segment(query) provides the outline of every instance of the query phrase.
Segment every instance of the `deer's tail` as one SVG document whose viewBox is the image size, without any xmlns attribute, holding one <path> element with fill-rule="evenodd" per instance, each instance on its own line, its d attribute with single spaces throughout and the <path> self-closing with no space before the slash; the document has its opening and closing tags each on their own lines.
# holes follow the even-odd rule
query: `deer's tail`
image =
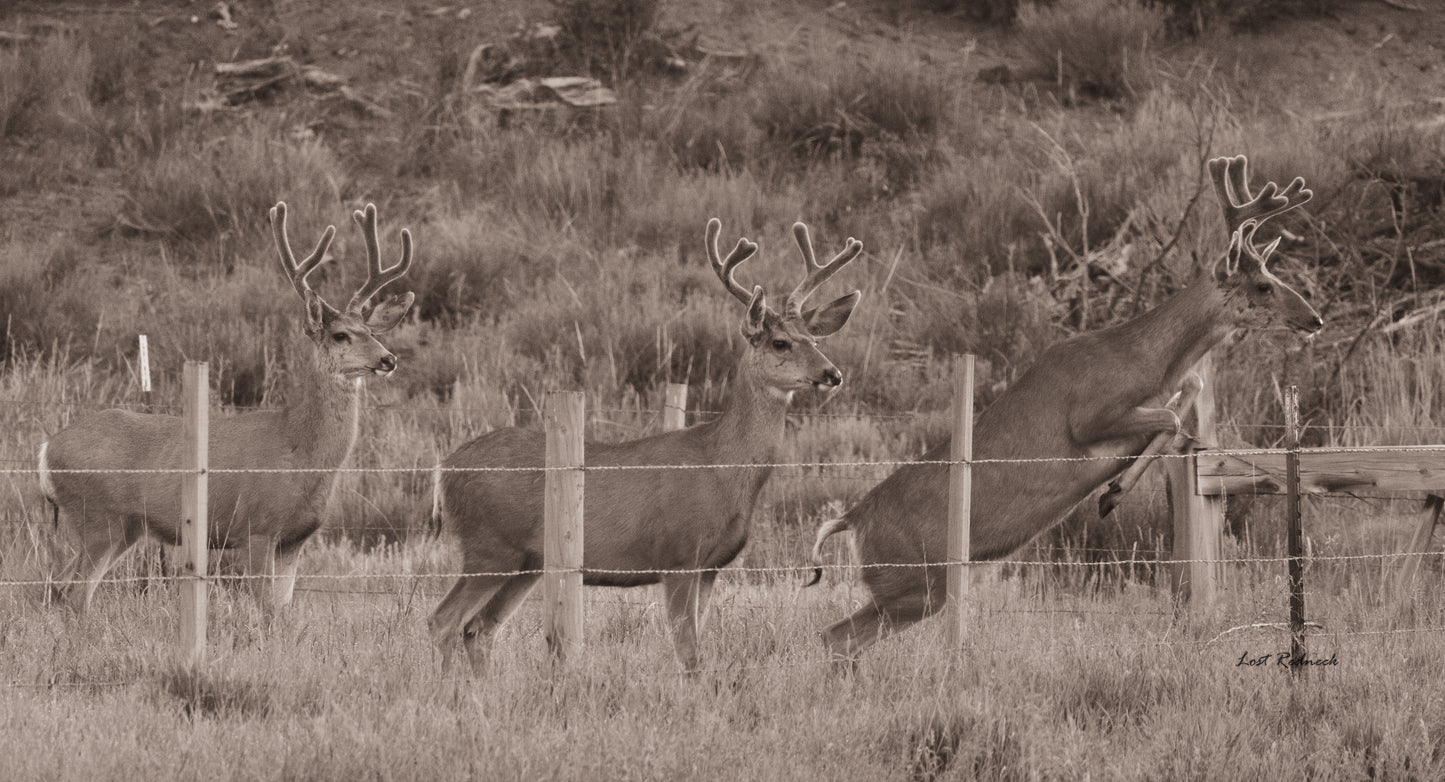
<svg viewBox="0 0 1445 782">
<path fill-rule="evenodd" d="M 847 517 L 843 516 L 829 521 L 819 527 L 812 550 L 811 557 L 814 566 L 812 579 L 803 586 L 811 586 L 820 582 L 823 572 L 821 552 L 823 544 L 827 538 L 836 533 L 847 529 Z"/>
<path fill-rule="evenodd" d="M 443 475 L 441 462 L 433 469 L 433 491 L 431 511 L 428 528 L 428 536 L 432 538 L 439 537 L 442 531 L 444 522 L 444 508 L 442 492 L 442 479 Z"/>
<path fill-rule="evenodd" d="M 50 469 L 48 454 L 48 441 L 41 445 L 38 456 L 38 465 L 37 469 L 42 493 L 46 501 L 51 508 L 53 526 L 58 529 L 59 521 L 59 507 L 56 498 L 56 491 Z"/>
</svg>

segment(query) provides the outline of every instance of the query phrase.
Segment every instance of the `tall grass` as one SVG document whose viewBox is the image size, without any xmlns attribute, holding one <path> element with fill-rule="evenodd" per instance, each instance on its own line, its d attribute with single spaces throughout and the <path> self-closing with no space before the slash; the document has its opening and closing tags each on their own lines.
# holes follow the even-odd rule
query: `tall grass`
<svg viewBox="0 0 1445 782">
<path fill-rule="evenodd" d="M 1150 45 L 1157 45 L 1165 29 L 1165 13 L 1157 7 L 1135 0 L 1059 0 L 1053 3 L 1022 3 L 1018 9 L 1018 39 L 1032 58 L 1035 68 L 1056 78 L 1061 86 L 1080 92 L 1115 99 L 1146 91 L 1150 71 L 1145 62 Z"/>
<path fill-rule="evenodd" d="M 90 92 L 94 70 L 90 49 L 71 35 L 50 35 L 32 44 L 0 49 L 0 138 L 34 137 L 83 131 L 92 119 L 94 110 Z"/>
<path fill-rule="evenodd" d="M 15 779 L 154 773 L 158 756 L 186 755 L 194 765 L 236 776 L 298 775 L 327 779 L 365 774 L 440 777 L 463 775 L 592 778 L 599 773 L 652 780 L 699 774 L 721 779 L 858 776 L 882 779 L 1034 779 L 1086 775 L 1119 779 L 1254 777 L 1285 778 L 1304 768 L 1320 780 L 1439 773 L 1440 688 L 1417 671 L 1438 658 L 1429 634 L 1411 633 L 1357 592 L 1321 584 L 1310 606 L 1331 629 L 1311 637 L 1310 657 L 1338 660 L 1295 681 L 1281 667 L 1241 668 L 1240 657 L 1273 656 L 1288 643 L 1271 629 L 1224 630 L 1281 613 L 1280 587 L 1268 568 L 1238 568 L 1218 610 L 1176 620 L 1168 597 L 1142 588 L 1095 596 L 1039 595 L 1030 577 L 980 580 L 969 603 L 966 666 L 937 651 L 943 642 L 941 622 L 927 622 L 871 650 L 855 676 L 831 669 L 815 632 L 851 609 L 848 583 L 797 593 L 785 581 L 756 586 L 724 572 L 702 643 L 709 668 L 696 678 L 679 675 L 652 590 L 588 590 L 586 654 L 560 668 L 546 662 L 538 605 L 528 602 L 498 638 L 492 669 L 485 680 L 442 680 L 421 625 L 448 580 L 430 576 L 454 566 L 437 545 L 359 552 L 347 545 L 312 548 L 302 571 L 354 573 L 352 581 L 303 580 L 293 611 L 261 632 L 249 595 L 222 586 L 213 590 L 211 659 L 203 672 L 171 664 L 173 591 L 159 587 L 141 595 L 103 587 L 85 633 L 63 630 L 55 613 L 12 588 L 4 592 L 6 657 L 0 721 L 15 751 L 0 758 L 0 774 Z M 1439 607 L 1420 606 L 1426 625 L 1441 622 Z"/>
<path fill-rule="evenodd" d="M 254 247 L 255 240 L 267 235 L 266 213 L 279 199 L 287 202 L 294 216 L 292 227 L 339 221 L 337 205 L 350 180 L 346 171 L 323 141 L 315 138 L 294 138 L 280 125 L 245 122 L 212 139 L 199 130 L 181 136 L 151 159 L 138 161 L 130 181 L 122 217 L 126 225 L 145 234 L 186 243 L 222 240 L 245 251 Z"/>
</svg>

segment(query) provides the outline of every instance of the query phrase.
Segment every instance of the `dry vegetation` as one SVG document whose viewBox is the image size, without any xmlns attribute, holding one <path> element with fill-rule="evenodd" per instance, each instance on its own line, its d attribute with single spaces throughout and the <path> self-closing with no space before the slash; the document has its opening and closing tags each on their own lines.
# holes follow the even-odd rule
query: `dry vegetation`
<svg viewBox="0 0 1445 782">
<path fill-rule="evenodd" d="M 837 283 L 865 290 L 858 317 L 826 347 L 849 381 L 831 398 L 800 398 L 789 459 L 907 459 L 945 431 L 950 353 L 980 354 L 984 405 L 1052 341 L 1133 316 L 1181 287 L 1227 244 L 1201 166 L 1213 154 L 1248 153 L 1256 179 L 1306 176 L 1316 198 L 1288 219 L 1279 274 L 1308 292 L 1330 325 L 1312 344 L 1258 337 L 1220 349 L 1223 442 L 1272 445 L 1279 436 L 1278 388 L 1301 385 L 1312 444 L 1441 442 L 1445 399 L 1445 323 L 1436 315 L 1445 274 L 1445 136 L 1439 128 L 1440 67 L 1427 68 L 1429 31 L 1445 29 L 1441 14 L 1390 9 L 1387 41 L 1378 4 L 1333 2 L 1334 17 L 1293 3 L 1085 0 L 961 4 L 1004 25 L 984 27 L 943 3 L 802 4 L 580 0 L 478 7 L 468 16 L 372 2 L 343 24 L 304 0 L 232 3 L 241 27 L 231 34 L 158 1 L 62 16 L 34 2 L 0 14 L 0 29 L 34 33 L 0 53 L 0 468 L 29 469 L 39 442 L 83 410 L 176 402 L 182 358 L 208 359 L 221 406 L 276 405 L 295 311 L 266 239 L 265 209 L 280 198 L 292 205 L 294 236 L 312 236 L 368 199 L 418 236 L 416 317 L 390 339 L 402 369 L 374 385 L 353 466 L 418 467 L 418 472 L 344 476 L 325 538 L 306 558 L 303 573 L 375 577 L 306 585 L 371 593 L 299 594 L 297 612 L 267 632 L 246 602 L 224 593 L 213 620 L 215 662 L 200 676 L 166 667 L 174 604 L 164 586 L 142 580 L 103 589 L 97 615 L 79 621 L 43 607 L 39 585 L 0 587 L 0 662 L 0 733 L 25 750 L 0 760 L 3 778 L 189 776 L 195 768 L 238 777 L 683 777 L 1030 778 L 1429 777 L 1438 775 L 1442 692 L 1423 675 L 1439 663 L 1437 633 L 1347 634 L 1439 627 L 1442 617 L 1426 604 L 1395 615 L 1379 561 L 1322 567 L 1310 611 L 1327 623 L 1317 646 L 1342 664 L 1299 686 L 1233 665 L 1243 651 L 1284 648 L 1267 630 L 1213 638 L 1228 627 L 1279 618 L 1284 596 L 1269 566 L 1249 567 L 1230 582 L 1219 610 L 1175 623 L 1150 560 L 1168 557 L 1163 497 L 1147 491 L 1104 524 L 1080 514 L 1023 556 L 1062 560 L 1058 570 L 1030 565 L 984 587 L 971 610 L 977 630 L 960 667 L 933 653 L 939 628 L 927 625 L 869 658 L 857 680 L 828 671 L 813 636 L 851 601 L 845 578 L 800 597 L 790 576 L 733 576 L 706 640 L 717 670 L 695 681 L 678 680 L 655 612 L 641 594 L 597 593 L 589 624 L 590 659 L 554 683 L 542 662 L 535 623 L 504 632 L 499 676 L 481 685 L 436 681 L 422 626 L 451 554 L 424 536 L 434 461 L 480 430 L 532 418 L 546 388 L 585 389 L 601 439 L 654 431 L 662 383 L 688 381 L 695 408 L 717 409 L 739 341 L 736 306 L 720 292 L 700 249 L 708 216 L 764 245 L 748 274 L 774 289 L 795 274 L 788 224 L 806 219 L 823 247 L 855 234 L 869 250 Z M 557 20 L 559 38 L 524 50 L 526 74 L 590 72 L 618 89 L 620 105 L 594 114 L 498 117 L 459 88 L 469 54 L 538 20 Z M 770 486 L 745 565 L 800 566 L 814 521 L 861 495 L 886 469 L 782 470 Z M 337 70 L 384 111 L 368 112 L 290 87 L 224 112 L 190 112 L 215 62 L 279 52 Z M 1395 552 L 1411 523 L 1404 502 L 1321 502 L 1309 512 L 1317 553 Z M 43 580 L 56 545 L 31 474 L 13 473 L 0 515 L 0 580 Z M 1274 507 L 1264 499 L 1231 508 L 1243 555 L 1278 552 Z M 136 378 L 136 333 L 149 334 L 157 392 L 143 401 Z M 348 264 L 331 264 L 319 287 L 341 290 Z M 1134 567 L 1085 567 L 1136 550 Z M 138 557 L 115 574 L 146 578 Z M 752 57 L 704 57 L 701 52 L 745 49 Z M 343 230 L 334 252 L 356 254 Z"/>
</svg>

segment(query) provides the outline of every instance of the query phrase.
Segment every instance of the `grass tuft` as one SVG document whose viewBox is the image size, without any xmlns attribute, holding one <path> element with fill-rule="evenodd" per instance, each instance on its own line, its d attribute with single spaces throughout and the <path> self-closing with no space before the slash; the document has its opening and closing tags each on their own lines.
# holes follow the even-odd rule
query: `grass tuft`
<svg viewBox="0 0 1445 782">
<path fill-rule="evenodd" d="M 1162 38 L 1166 20 L 1164 12 L 1157 7 L 1137 0 L 1059 0 L 1051 4 L 1025 3 L 1018 8 L 1018 40 L 1031 57 L 1036 68 L 1055 77 L 1062 87 L 1086 96 L 1120 98 L 1144 91 L 1149 71 L 1145 61 L 1150 45 Z"/>
</svg>

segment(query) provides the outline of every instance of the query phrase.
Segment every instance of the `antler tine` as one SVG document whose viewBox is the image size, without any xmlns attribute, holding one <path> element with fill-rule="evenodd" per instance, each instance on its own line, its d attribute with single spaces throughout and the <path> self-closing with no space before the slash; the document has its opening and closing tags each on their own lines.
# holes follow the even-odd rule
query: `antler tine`
<svg viewBox="0 0 1445 782">
<path fill-rule="evenodd" d="M 269 217 L 273 230 L 274 239 L 283 268 L 297 293 L 305 299 L 311 289 L 306 277 L 323 261 L 336 232 L 335 227 L 329 224 L 312 253 L 298 265 L 290 247 L 286 226 L 287 207 L 284 202 L 278 202 L 269 212 Z"/>
<path fill-rule="evenodd" d="M 1243 154 L 1233 157 L 1220 157 L 1208 161 L 1208 168 L 1229 230 L 1232 235 L 1249 219 L 1262 223 L 1279 214 L 1301 206 L 1312 198 L 1312 191 L 1305 189 L 1305 183 L 1302 177 L 1297 177 L 1281 192 L 1273 181 L 1267 182 L 1256 197 L 1250 195 L 1248 182 L 1247 159 Z"/>
<path fill-rule="evenodd" d="M 408 229 L 402 229 L 401 236 L 403 249 L 401 259 L 391 267 L 383 269 L 381 265 L 377 217 L 377 210 L 374 204 L 367 203 L 364 210 L 358 210 L 353 213 L 353 219 L 362 230 L 366 246 L 368 266 L 368 276 L 366 282 L 353 296 L 347 306 L 348 311 L 359 313 L 371 298 L 384 287 L 407 273 L 412 261 L 412 240 Z"/>
<path fill-rule="evenodd" d="M 863 243 L 851 237 L 848 238 L 844 248 L 826 264 L 818 265 L 808 229 L 804 223 L 798 222 L 793 225 L 794 238 L 803 256 L 805 267 L 805 277 L 786 298 L 786 312 L 792 316 L 801 316 L 803 303 L 819 288 L 839 270 L 860 255 L 863 249 Z"/>
<path fill-rule="evenodd" d="M 751 306 L 754 298 L 761 291 L 761 286 L 755 286 L 751 292 L 737 282 L 733 274 L 736 267 L 756 253 L 759 245 L 745 238 L 741 238 L 725 260 L 720 257 L 718 242 L 721 229 L 721 221 L 715 217 L 710 219 L 707 225 L 705 243 L 711 266 L 728 291 L 745 304 Z"/>
</svg>

